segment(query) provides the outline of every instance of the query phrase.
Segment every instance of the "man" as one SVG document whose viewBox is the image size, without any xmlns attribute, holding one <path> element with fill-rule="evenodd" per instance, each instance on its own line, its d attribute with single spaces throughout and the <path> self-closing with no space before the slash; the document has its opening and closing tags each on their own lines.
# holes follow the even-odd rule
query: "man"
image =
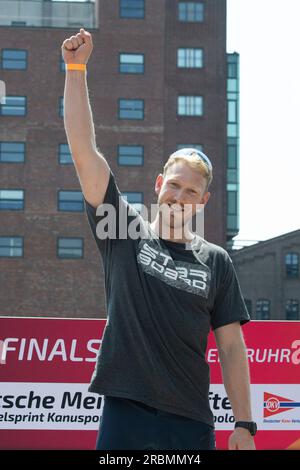
<svg viewBox="0 0 300 470">
<path fill-rule="evenodd" d="M 153 222 L 147 223 L 121 196 L 113 174 L 104 156 L 97 150 L 86 80 L 86 65 L 93 48 L 91 34 L 81 28 L 79 33 L 63 41 L 62 52 L 67 67 L 64 100 L 64 122 L 70 148 L 84 197 L 88 219 L 104 264 L 107 311 L 107 322 L 101 347 L 89 391 L 104 395 L 104 405 L 96 449 L 215 449 L 214 420 L 209 404 L 209 368 L 205 358 L 208 332 L 213 328 L 218 348 L 226 391 L 231 403 L 236 422 L 235 428 L 229 439 L 229 449 L 254 449 L 255 424 L 251 417 L 249 375 L 245 346 L 240 325 L 247 322 L 249 318 L 230 257 L 224 249 L 208 242 L 192 231 L 188 224 L 201 206 L 205 206 L 210 196 L 208 188 L 212 178 L 212 165 L 203 153 L 193 149 L 180 150 L 171 155 L 155 183 L 159 209 Z M 115 235 L 104 236 L 105 208 L 113 207 L 117 214 L 112 218 Z M 126 237 L 120 237 L 121 220 L 118 216 L 126 211 Z M 130 236 L 130 228 L 138 220 L 140 237 Z"/>
</svg>

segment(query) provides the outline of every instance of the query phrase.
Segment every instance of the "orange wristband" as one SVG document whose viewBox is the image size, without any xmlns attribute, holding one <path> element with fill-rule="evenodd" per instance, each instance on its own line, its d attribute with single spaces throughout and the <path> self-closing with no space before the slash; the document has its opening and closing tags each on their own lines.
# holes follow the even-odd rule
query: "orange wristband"
<svg viewBox="0 0 300 470">
<path fill-rule="evenodd" d="M 86 71 L 86 64 L 66 64 L 66 69 L 68 70 L 85 71 Z"/>
</svg>

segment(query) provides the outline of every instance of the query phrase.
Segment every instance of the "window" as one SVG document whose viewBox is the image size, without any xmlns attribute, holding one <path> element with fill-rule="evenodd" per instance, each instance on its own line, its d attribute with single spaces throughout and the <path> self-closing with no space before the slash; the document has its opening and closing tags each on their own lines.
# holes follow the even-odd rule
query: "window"
<svg viewBox="0 0 300 470">
<path fill-rule="evenodd" d="M 177 144 L 177 148 L 178 150 L 184 148 L 193 148 L 197 149 L 201 151 L 203 151 L 203 145 L 201 144 L 192 144 L 188 143 L 190 144 Z"/>
<path fill-rule="evenodd" d="M 227 136 L 231 138 L 237 138 L 238 136 L 238 125 L 236 124 L 230 124 L 230 122 L 227 126 Z"/>
<path fill-rule="evenodd" d="M 1 66 L 3 69 L 16 70 L 26 70 L 27 66 L 27 51 L 22 49 L 2 49 Z"/>
<path fill-rule="evenodd" d="M 228 79 L 237 79 L 238 77 L 238 63 L 239 57 L 237 53 L 234 53 L 227 56 L 228 61 L 227 64 L 227 75 Z"/>
<path fill-rule="evenodd" d="M 179 48 L 177 51 L 177 66 L 180 68 L 202 68 L 203 66 L 203 51 L 202 49 L 190 48 Z"/>
<path fill-rule="evenodd" d="M 235 138 L 235 143 L 237 146 L 237 141 L 239 134 L 239 79 L 238 75 L 239 61 L 239 56 L 236 52 L 231 54 L 227 54 L 227 117 L 227 135 L 229 141 L 233 142 Z"/>
<path fill-rule="evenodd" d="M 145 12 L 145 4 L 144 0 L 120 0 L 120 17 L 123 18 L 131 18 L 140 19 L 144 18 Z"/>
<path fill-rule="evenodd" d="M 66 65 L 63 58 L 62 53 L 60 56 L 60 62 L 59 64 L 60 72 L 65 72 L 66 70 Z"/>
<path fill-rule="evenodd" d="M 136 119 L 143 120 L 144 118 L 144 100 L 134 100 L 120 99 L 119 102 L 119 118 L 122 119 Z"/>
<path fill-rule="evenodd" d="M 59 163 L 63 165 L 72 164 L 73 164 L 73 162 L 70 150 L 68 144 L 59 144 L 59 150 L 58 148 L 59 158 Z"/>
<path fill-rule="evenodd" d="M 230 228 L 230 230 L 238 230 L 238 185 L 235 183 L 227 183 L 227 228 Z"/>
<path fill-rule="evenodd" d="M 237 101 L 229 100 L 228 101 L 228 123 L 237 123 L 238 119 L 237 120 L 238 114 L 238 107 L 237 109 L 238 104 Z"/>
<path fill-rule="evenodd" d="M 234 93 L 238 93 L 239 91 L 239 81 L 236 79 L 228 79 L 227 82 L 227 91 L 229 95 L 230 96 L 231 96 L 230 94 Z"/>
<path fill-rule="evenodd" d="M 143 146 L 135 145 L 119 145 L 118 148 L 118 164 L 121 165 L 135 166 L 139 166 L 143 165 L 144 161 L 144 148 Z"/>
<path fill-rule="evenodd" d="M 64 116 L 64 101 L 63 97 L 60 97 L 59 102 L 59 116 L 62 117 Z"/>
<path fill-rule="evenodd" d="M 227 140 L 227 183 L 230 184 L 235 184 L 235 191 L 239 192 L 239 188 L 238 183 L 239 185 L 238 152 L 238 141 L 236 138 L 232 138 L 228 137 Z"/>
<path fill-rule="evenodd" d="M 299 301 L 294 299 L 290 299 L 286 301 L 286 319 L 289 320 L 298 320 L 299 318 Z"/>
<path fill-rule="evenodd" d="M 23 210 L 24 208 L 24 190 L 0 190 L 0 210 Z"/>
<path fill-rule="evenodd" d="M 238 179 L 238 170 L 236 169 L 231 169 L 227 168 L 227 182 L 229 186 L 233 185 L 235 186 L 234 191 L 238 193 L 239 192 Z M 238 194 L 237 195 L 238 197 Z"/>
<path fill-rule="evenodd" d="M 234 170 L 238 168 L 238 144 L 237 139 L 233 138 L 229 138 L 227 139 L 228 145 L 227 144 L 228 164 L 228 169 Z"/>
<path fill-rule="evenodd" d="M 134 207 L 137 211 L 141 211 L 143 202 L 143 193 L 141 192 L 122 192 L 122 196 L 126 199 L 128 203 Z"/>
<path fill-rule="evenodd" d="M 143 74 L 144 72 L 144 54 L 126 53 L 120 53 L 119 56 L 119 69 L 120 73 L 137 74 Z"/>
<path fill-rule="evenodd" d="M 237 214 L 237 207 L 238 203 L 237 196 L 237 191 L 227 191 L 227 201 L 228 211 L 228 215 L 233 215 Z"/>
<path fill-rule="evenodd" d="M 26 111 L 27 99 L 25 96 L 6 96 L 6 103 L 4 104 L 0 104 L 0 115 L 5 116 L 24 116 L 26 115 Z"/>
<path fill-rule="evenodd" d="M 58 210 L 61 211 L 78 211 L 82 212 L 84 209 L 82 192 L 80 191 L 72 191 L 60 190 L 58 196 Z"/>
<path fill-rule="evenodd" d="M 0 142 L 0 162 L 11 163 L 20 163 L 24 162 L 25 158 L 25 143 L 17 142 Z"/>
<path fill-rule="evenodd" d="M 57 243 L 57 256 L 58 258 L 69 259 L 74 259 L 83 258 L 83 239 L 81 238 L 72 238 L 68 237 L 70 238 L 58 238 Z"/>
<path fill-rule="evenodd" d="M 23 255 L 23 238 L 21 237 L 1 236 L 0 239 L 0 257 L 22 257 Z"/>
<path fill-rule="evenodd" d="M 178 110 L 177 108 L 178 115 L 183 116 L 202 116 L 203 114 L 203 97 L 201 96 L 178 96 Z"/>
<path fill-rule="evenodd" d="M 286 273 L 286 277 L 290 279 L 299 277 L 299 257 L 298 253 L 291 253 L 293 252 L 286 254 L 285 259 Z"/>
<path fill-rule="evenodd" d="M 179 21 L 186 22 L 203 22 L 204 18 L 204 7 L 203 3 L 197 2 L 179 2 L 178 7 L 178 17 Z"/>
<path fill-rule="evenodd" d="M 270 301 L 266 299 L 258 299 L 256 303 L 256 318 L 259 320 L 269 320 L 270 318 Z"/>
</svg>

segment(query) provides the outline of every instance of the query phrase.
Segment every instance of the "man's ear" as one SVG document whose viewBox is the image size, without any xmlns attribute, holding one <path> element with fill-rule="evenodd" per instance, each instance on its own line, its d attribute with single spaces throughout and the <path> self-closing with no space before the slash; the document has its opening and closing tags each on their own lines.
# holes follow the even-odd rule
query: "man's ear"
<svg viewBox="0 0 300 470">
<path fill-rule="evenodd" d="M 157 196 L 159 195 L 164 179 L 163 175 L 160 173 L 157 177 L 155 183 L 155 192 Z"/>
<path fill-rule="evenodd" d="M 207 191 L 203 196 L 201 201 L 201 205 L 202 204 L 206 205 L 209 199 L 210 199 L 211 193 Z"/>
</svg>

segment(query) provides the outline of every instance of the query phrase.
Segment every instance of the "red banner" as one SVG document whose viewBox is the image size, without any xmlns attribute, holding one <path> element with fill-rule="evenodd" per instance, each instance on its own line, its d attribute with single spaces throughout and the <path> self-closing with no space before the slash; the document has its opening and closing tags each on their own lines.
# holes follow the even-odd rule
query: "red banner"
<svg viewBox="0 0 300 470">
<path fill-rule="evenodd" d="M 95 320 L 0 317 L 0 449 L 94 449 L 102 407 L 101 396 L 86 392 L 92 374 L 106 321 Z M 258 449 L 300 449 L 300 322 L 253 322 L 243 326 L 249 361 L 251 377 L 251 393 L 253 413 L 259 430 L 255 440 Z M 220 450 L 227 448 L 227 440 L 234 426 L 234 418 L 222 381 L 217 349 L 211 333 L 207 350 L 207 359 L 211 369 L 210 403 L 215 419 L 217 446 Z"/>
</svg>

